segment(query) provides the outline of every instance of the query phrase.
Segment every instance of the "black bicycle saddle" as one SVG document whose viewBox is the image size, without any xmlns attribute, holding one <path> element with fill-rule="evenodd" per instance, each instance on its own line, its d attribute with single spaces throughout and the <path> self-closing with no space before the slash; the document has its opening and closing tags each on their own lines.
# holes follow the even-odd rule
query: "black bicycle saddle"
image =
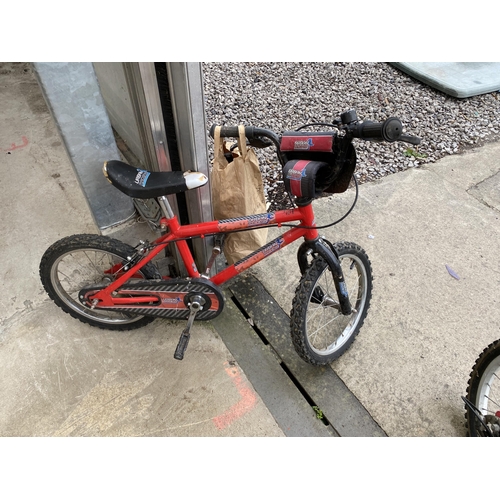
<svg viewBox="0 0 500 500">
<path fill-rule="evenodd" d="M 111 184 L 130 197 L 145 199 L 151 198 L 183 192 L 190 189 L 195 189 L 207 183 L 208 179 L 203 173 L 189 171 L 183 172 L 179 171 L 159 172 L 154 172 L 137 168 L 117 160 L 111 160 L 104 163 L 103 170 L 105 176 Z"/>
</svg>

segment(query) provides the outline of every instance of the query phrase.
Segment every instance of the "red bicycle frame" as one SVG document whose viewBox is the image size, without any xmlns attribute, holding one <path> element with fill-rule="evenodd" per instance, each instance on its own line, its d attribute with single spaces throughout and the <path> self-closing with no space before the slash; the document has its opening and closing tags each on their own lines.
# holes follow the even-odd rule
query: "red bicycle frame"
<svg viewBox="0 0 500 500">
<path fill-rule="evenodd" d="M 208 279 L 216 285 L 220 285 L 284 247 L 302 237 L 309 241 L 318 238 L 318 232 L 315 228 L 314 212 L 311 204 L 305 206 L 292 209 L 224 220 L 217 220 L 198 224 L 180 225 L 175 215 L 168 219 L 164 217 L 161 221 L 162 226 L 168 228 L 167 234 L 157 239 L 151 244 L 152 248 L 145 256 L 108 286 L 90 297 L 90 301 L 97 301 L 101 307 L 106 307 L 142 301 L 146 302 L 153 299 L 146 297 L 114 297 L 113 293 L 136 274 L 139 270 L 161 252 L 169 243 L 175 243 L 190 278 L 202 277 L 196 266 L 194 259 L 186 240 L 198 237 L 203 238 L 209 235 L 270 227 L 279 227 L 283 224 L 294 222 L 299 222 L 299 227 L 292 228 L 246 257 Z"/>
</svg>

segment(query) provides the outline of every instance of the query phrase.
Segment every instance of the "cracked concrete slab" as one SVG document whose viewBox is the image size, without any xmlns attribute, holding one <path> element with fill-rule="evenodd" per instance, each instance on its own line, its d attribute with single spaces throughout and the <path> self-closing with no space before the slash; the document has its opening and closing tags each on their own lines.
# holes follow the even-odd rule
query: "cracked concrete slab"
<svg viewBox="0 0 500 500">
<path fill-rule="evenodd" d="M 477 184 L 468 190 L 469 193 L 488 207 L 492 208 L 500 212 L 500 173 L 497 173 Z"/>
<path fill-rule="evenodd" d="M 380 181 L 360 186 L 360 198 L 352 214 L 340 224 L 320 231 L 330 241 L 354 241 L 365 249 L 372 262 L 374 277 L 373 299 L 366 321 L 352 347 L 331 366 L 380 426 L 390 436 L 465 436 L 464 411 L 462 400 L 475 359 L 488 344 L 500 337 L 500 214 L 468 193 L 469 189 L 487 179 L 496 180 L 500 167 L 500 143 L 493 143 L 459 156 L 448 157 L 428 167 L 396 174 Z M 296 253 L 299 243 L 294 243 L 254 267 L 255 275 L 285 311 L 290 310 L 295 289 L 300 277 L 296 264 Z M 352 204 L 354 193 L 350 191 L 342 195 L 317 200 L 315 207 L 317 225 L 328 224 L 343 215 Z M 445 265 L 453 269 L 460 279 L 453 279 Z M 277 236 L 271 230 L 268 238 Z"/>
</svg>

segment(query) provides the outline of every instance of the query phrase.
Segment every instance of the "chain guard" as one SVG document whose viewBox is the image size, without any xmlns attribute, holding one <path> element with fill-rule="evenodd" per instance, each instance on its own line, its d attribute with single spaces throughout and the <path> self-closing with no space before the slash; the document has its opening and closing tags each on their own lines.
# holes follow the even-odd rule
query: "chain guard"
<svg viewBox="0 0 500 500">
<path fill-rule="evenodd" d="M 100 307 L 98 303 L 93 307 L 97 309 L 115 311 L 137 315 L 159 317 L 178 320 L 188 319 L 190 312 L 189 306 L 191 297 L 200 295 L 204 300 L 203 308 L 196 315 L 196 320 L 211 320 L 220 314 L 224 307 L 224 298 L 219 288 L 208 280 L 201 278 L 185 279 L 151 280 L 127 283 L 117 290 L 113 297 L 128 298 L 138 298 L 137 302 L 129 304 L 119 304 L 109 307 Z M 93 286 L 82 289 L 79 294 L 80 301 L 89 308 L 93 306 L 91 298 L 97 292 L 105 288 L 105 286 Z M 143 297 L 152 298 L 149 302 L 138 302 Z"/>
</svg>

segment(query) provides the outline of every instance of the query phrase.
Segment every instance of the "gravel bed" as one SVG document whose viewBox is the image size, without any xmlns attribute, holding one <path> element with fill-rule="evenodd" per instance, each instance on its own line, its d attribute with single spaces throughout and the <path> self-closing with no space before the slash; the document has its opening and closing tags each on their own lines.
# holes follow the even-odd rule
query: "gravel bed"
<svg viewBox="0 0 500 500">
<path fill-rule="evenodd" d="M 406 133 L 422 137 L 422 142 L 418 147 L 403 143 L 377 143 L 355 140 L 358 159 L 358 166 L 355 175 L 360 183 L 372 181 L 397 172 L 434 162 L 445 155 L 461 153 L 466 149 L 500 138 L 500 91 L 464 99 L 453 98 L 418 81 L 386 63 L 203 63 L 207 126 L 244 124 L 267 128 L 279 133 L 310 122 L 330 122 L 349 109 L 355 109 L 360 120 L 373 120 L 382 121 L 391 116 L 399 117 Z M 264 187 L 270 210 L 277 210 L 290 205 L 283 191 L 280 166 L 273 151 L 269 149 L 257 151 L 264 181 Z"/>
</svg>

